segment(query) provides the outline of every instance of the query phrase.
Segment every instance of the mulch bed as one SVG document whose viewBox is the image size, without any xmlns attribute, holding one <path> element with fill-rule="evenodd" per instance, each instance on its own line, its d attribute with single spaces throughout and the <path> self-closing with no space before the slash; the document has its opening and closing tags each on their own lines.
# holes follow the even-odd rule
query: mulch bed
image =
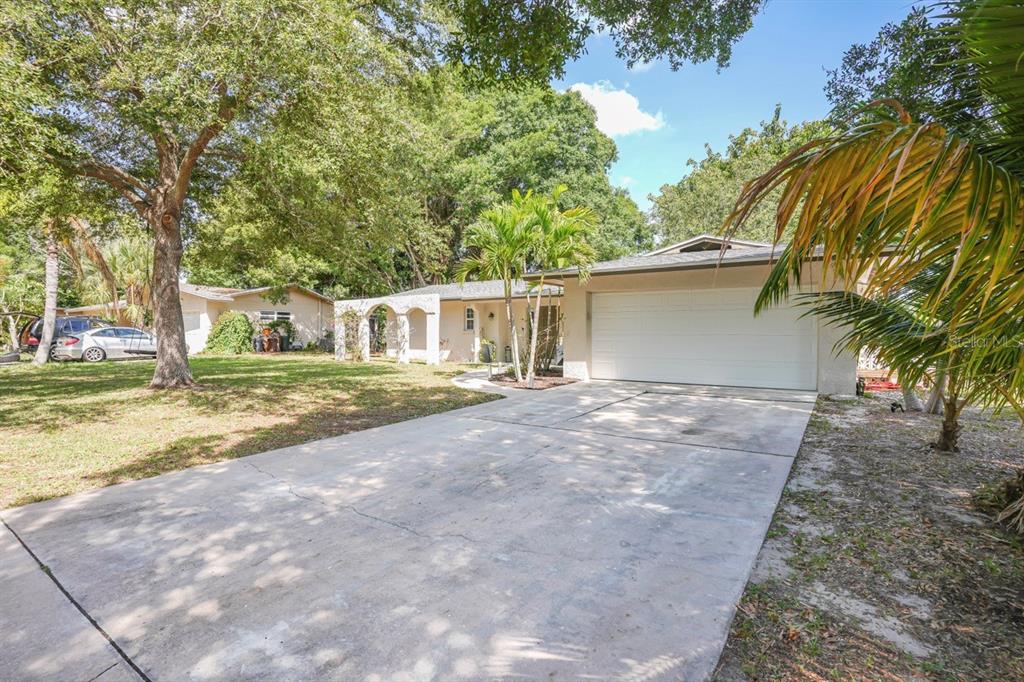
<svg viewBox="0 0 1024 682">
<path fill-rule="evenodd" d="M 541 390 L 577 382 L 576 379 L 563 377 L 560 372 L 550 372 L 536 375 L 533 390 Z M 492 377 L 491 382 L 499 385 L 523 389 L 527 389 L 526 380 L 517 382 L 514 377 L 506 374 L 503 374 Z"/>
<path fill-rule="evenodd" d="M 856 401 L 819 400 L 753 574 L 739 606 L 716 676 L 719 680 L 925 679 L 976 680 L 1024 680 L 1024 539 L 1011 534 L 973 506 L 971 495 L 980 485 L 1010 477 L 1024 462 L 1024 434 L 1017 419 L 967 411 L 958 454 L 939 453 L 928 445 L 937 437 L 940 417 L 918 413 L 891 413 L 890 404 L 899 394 L 875 394 Z"/>
</svg>

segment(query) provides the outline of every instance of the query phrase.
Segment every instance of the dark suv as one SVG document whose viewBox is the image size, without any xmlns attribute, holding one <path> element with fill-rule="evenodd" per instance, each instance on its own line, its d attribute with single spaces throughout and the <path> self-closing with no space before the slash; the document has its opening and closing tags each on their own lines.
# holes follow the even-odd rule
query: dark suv
<svg viewBox="0 0 1024 682">
<path fill-rule="evenodd" d="M 59 337 L 82 332 L 97 328 L 113 326 L 113 322 L 95 316 L 56 316 L 53 339 L 55 343 Z M 43 327 L 43 318 L 39 317 L 24 326 L 19 335 L 19 341 L 22 352 L 33 353 L 37 350 Z"/>
</svg>

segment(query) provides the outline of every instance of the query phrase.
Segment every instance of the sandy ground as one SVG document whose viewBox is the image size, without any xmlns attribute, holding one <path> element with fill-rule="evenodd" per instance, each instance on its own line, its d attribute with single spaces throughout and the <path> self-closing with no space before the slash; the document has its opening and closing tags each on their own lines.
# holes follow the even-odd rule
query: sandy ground
<svg viewBox="0 0 1024 682">
<path fill-rule="evenodd" d="M 858 400 L 834 401 L 820 399 L 737 615 L 715 678 L 722 680 L 911 679 L 1001 680 L 1024 679 L 1024 544 L 974 508 L 970 495 L 981 484 L 1005 478 L 1024 465 L 1024 435 L 1017 420 L 1007 415 L 995 417 L 972 410 L 965 416 L 960 453 L 942 454 L 928 446 L 937 436 L 940 417 L 890 411 L 889 404 L 899 395 L 879 394 Z"/>
</svg>

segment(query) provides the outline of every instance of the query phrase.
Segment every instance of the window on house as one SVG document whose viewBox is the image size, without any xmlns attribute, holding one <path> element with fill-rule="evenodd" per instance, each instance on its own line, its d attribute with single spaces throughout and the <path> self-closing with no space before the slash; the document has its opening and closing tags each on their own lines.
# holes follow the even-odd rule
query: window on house
<svg viewBox="0 0 1024 682">
<path fill-rule="evenodd" d="M 475 310 L 468 306 L 465 310 L 465 323 L 464 327 L 465 331 L 473 331 L 475 328 Z"/>
<path fill-rule="evenodd" d="M 288 311 L 271 311 L 261 310 L 259 313 L 259 320 L 264 323 L 282 320 L 292 321 L 292 314 Z"/>
</svg>

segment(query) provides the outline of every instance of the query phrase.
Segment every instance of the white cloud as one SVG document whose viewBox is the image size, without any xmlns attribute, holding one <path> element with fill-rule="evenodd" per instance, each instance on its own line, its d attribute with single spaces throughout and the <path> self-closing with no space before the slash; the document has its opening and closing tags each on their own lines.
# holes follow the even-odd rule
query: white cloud
<svg viewBox="0 0 1024 682">
<path fill-rule="evenodd" d="M 632 66 L 627 68 L 629 71 L 635 73 L 644 73 L 652 69 L 657 63 L 656 61 L 649 61 L 645 62 L 637 62 Z"/>
<path fill-rule="evenodd" d="M 635 178 L 627 175 L 622 175 L 618 181 L 618 185 L 625 188 L 635 184 Z"/>
<path fill-rule="evenodd" d="M 638 99 L 624 89 L 616 89 L 610 82 L 602 80 L 592 84 L 584 83 L 573 84 L 569 89 L 577 92 L 594 107 L 597 113 L 597 127 L 603 132 L 612 137 L 622 136 L 644 131 L 657 131 L 666 125 L 660 111 L 653 115 L 642 110 Z"/>
</svg>

